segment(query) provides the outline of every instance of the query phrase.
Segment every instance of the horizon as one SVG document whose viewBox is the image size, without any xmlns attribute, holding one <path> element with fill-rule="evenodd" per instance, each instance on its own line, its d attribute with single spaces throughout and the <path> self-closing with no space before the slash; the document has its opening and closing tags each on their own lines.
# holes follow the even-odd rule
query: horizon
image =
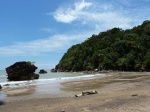
<svg viewBox="0 0 150 112">
<path fill-rule="evenodd" d="M 5 70 L 5 68 L 19 61 L 27 61 L 36 62 L 33 64 L 39 68 L 37 69 L 51 69 L 55 67 L 58 63 L 64 54 L 71 46 L 83 42 L 94 34 L 96 35 L 103 31 L 105 31 L 117 27 L 124 29 L 130 29 L 135 26 L 142 24 L 146 20 L 150 20 L 150 14 L 149 16 L 150 6 L 150 0 L 140 0 L 135 2 L 134 0 L 121 0 L 123 1 L 116 0 L 112 0 L 108 1 L 104 0 L 73 0 L 65 1 L 67 0 L 46 1 L 36 0 L 36 2 L 33 0 L 28 1 L 12 0 L 1 1 L 0 8 L 0 15 L 1 13 L 0 22 L 0 59 L 1 63 L 0 66 L 0 70 Z"/>
</svg>

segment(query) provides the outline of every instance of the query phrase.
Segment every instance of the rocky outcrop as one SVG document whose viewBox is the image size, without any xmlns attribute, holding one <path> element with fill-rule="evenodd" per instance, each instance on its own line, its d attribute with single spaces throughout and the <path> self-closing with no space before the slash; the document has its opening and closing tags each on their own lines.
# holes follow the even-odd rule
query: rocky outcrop
<svg viewBox="0 0 150 112">
<path fill-rule="evenodd" d="M 1 91 L 2 87 L 0 84 L 0 89 Z"/>
<path fill-rule="evenodd" d="M 51 69 L 51 72 L 57 72 L 57 70 L 55 69 Z"/>
<path fill-rule="evenodd" d="M 44 74 L 48 72 L 43 69 L 42 68 L 39 72 L 40 74 Z"/>
<path fill-rule="evenodd" d="M 39 79 L 39 74 L 35 74 L 34 77 L 34 79 Z"/>
<path fill-rule="evenodd" d="M 30 62 L 26 62 L 25 61 L 21 62 L 17 62 L 14 64 L 6 68 L 6 71 L 8 75 L 7 79 L 11 81 L 15 81 L 28 80 L 38 79 L 39 77 L 39 75 L 34 73 L 37 68 L 37 67 Z"/>
</svg>

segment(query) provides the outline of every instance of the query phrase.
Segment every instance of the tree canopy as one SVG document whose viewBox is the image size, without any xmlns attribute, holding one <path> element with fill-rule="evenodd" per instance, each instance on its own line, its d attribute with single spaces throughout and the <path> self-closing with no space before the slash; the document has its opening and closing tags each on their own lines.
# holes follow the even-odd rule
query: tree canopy
<svg viewBox="0 0 150 112">
<path fill-rule="evenodd" d="M 73 71 L 92 70 L 96 69 L 103 70 L 110 70 L 131 71 L 139 71 L 141 70 L 150 71 L 150 21 L 146 19 L 141 25 L 134 27 L 131 29 L 122 30 L 121 28 L 115 28 L 108 30 L 104 32 L 101 32 L 97 35 L 93 35 L 89 38 L 80 44 L 74 45 L 70 48 L 68 50 L 63 56 L 62 58 L 56 67 L 58 69 L 64 71 L 68 70 L 69 71 Z"/>
</svg>

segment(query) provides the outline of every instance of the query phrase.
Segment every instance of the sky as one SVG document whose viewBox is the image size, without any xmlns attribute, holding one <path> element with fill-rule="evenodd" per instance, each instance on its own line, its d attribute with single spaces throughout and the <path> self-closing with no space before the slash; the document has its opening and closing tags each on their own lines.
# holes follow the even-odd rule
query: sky
<svg viewBox="0 0 150 112">
<path fill-rule="evenodd" d="M 64 54 L 71 46 L 83 42 L 94 34 L 98 34 L 103 31 L 116 27 L 124 29 L 130 29 L 135 26 L 142 24 L 142 22 L 146 20 L 150 20 L 150 0 L 0 0 L 0 70 L 3 70 L 7 67 L 19 61 L 28 61 L 35 62 L 35 65 L 40 69 L 51 69 L 57 65 Z"/>
</svg>

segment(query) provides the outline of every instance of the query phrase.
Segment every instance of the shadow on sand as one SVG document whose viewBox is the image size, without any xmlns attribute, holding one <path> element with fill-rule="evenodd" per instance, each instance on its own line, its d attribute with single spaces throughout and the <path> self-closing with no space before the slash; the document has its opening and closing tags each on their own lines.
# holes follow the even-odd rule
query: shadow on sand
<svg viewBox="0 0 150 112">
<path fill-rule="evenodd" d="M 0 106 L 5 104 L 3 100 L 2 102 L 0 99 Z"/>
</svg>

